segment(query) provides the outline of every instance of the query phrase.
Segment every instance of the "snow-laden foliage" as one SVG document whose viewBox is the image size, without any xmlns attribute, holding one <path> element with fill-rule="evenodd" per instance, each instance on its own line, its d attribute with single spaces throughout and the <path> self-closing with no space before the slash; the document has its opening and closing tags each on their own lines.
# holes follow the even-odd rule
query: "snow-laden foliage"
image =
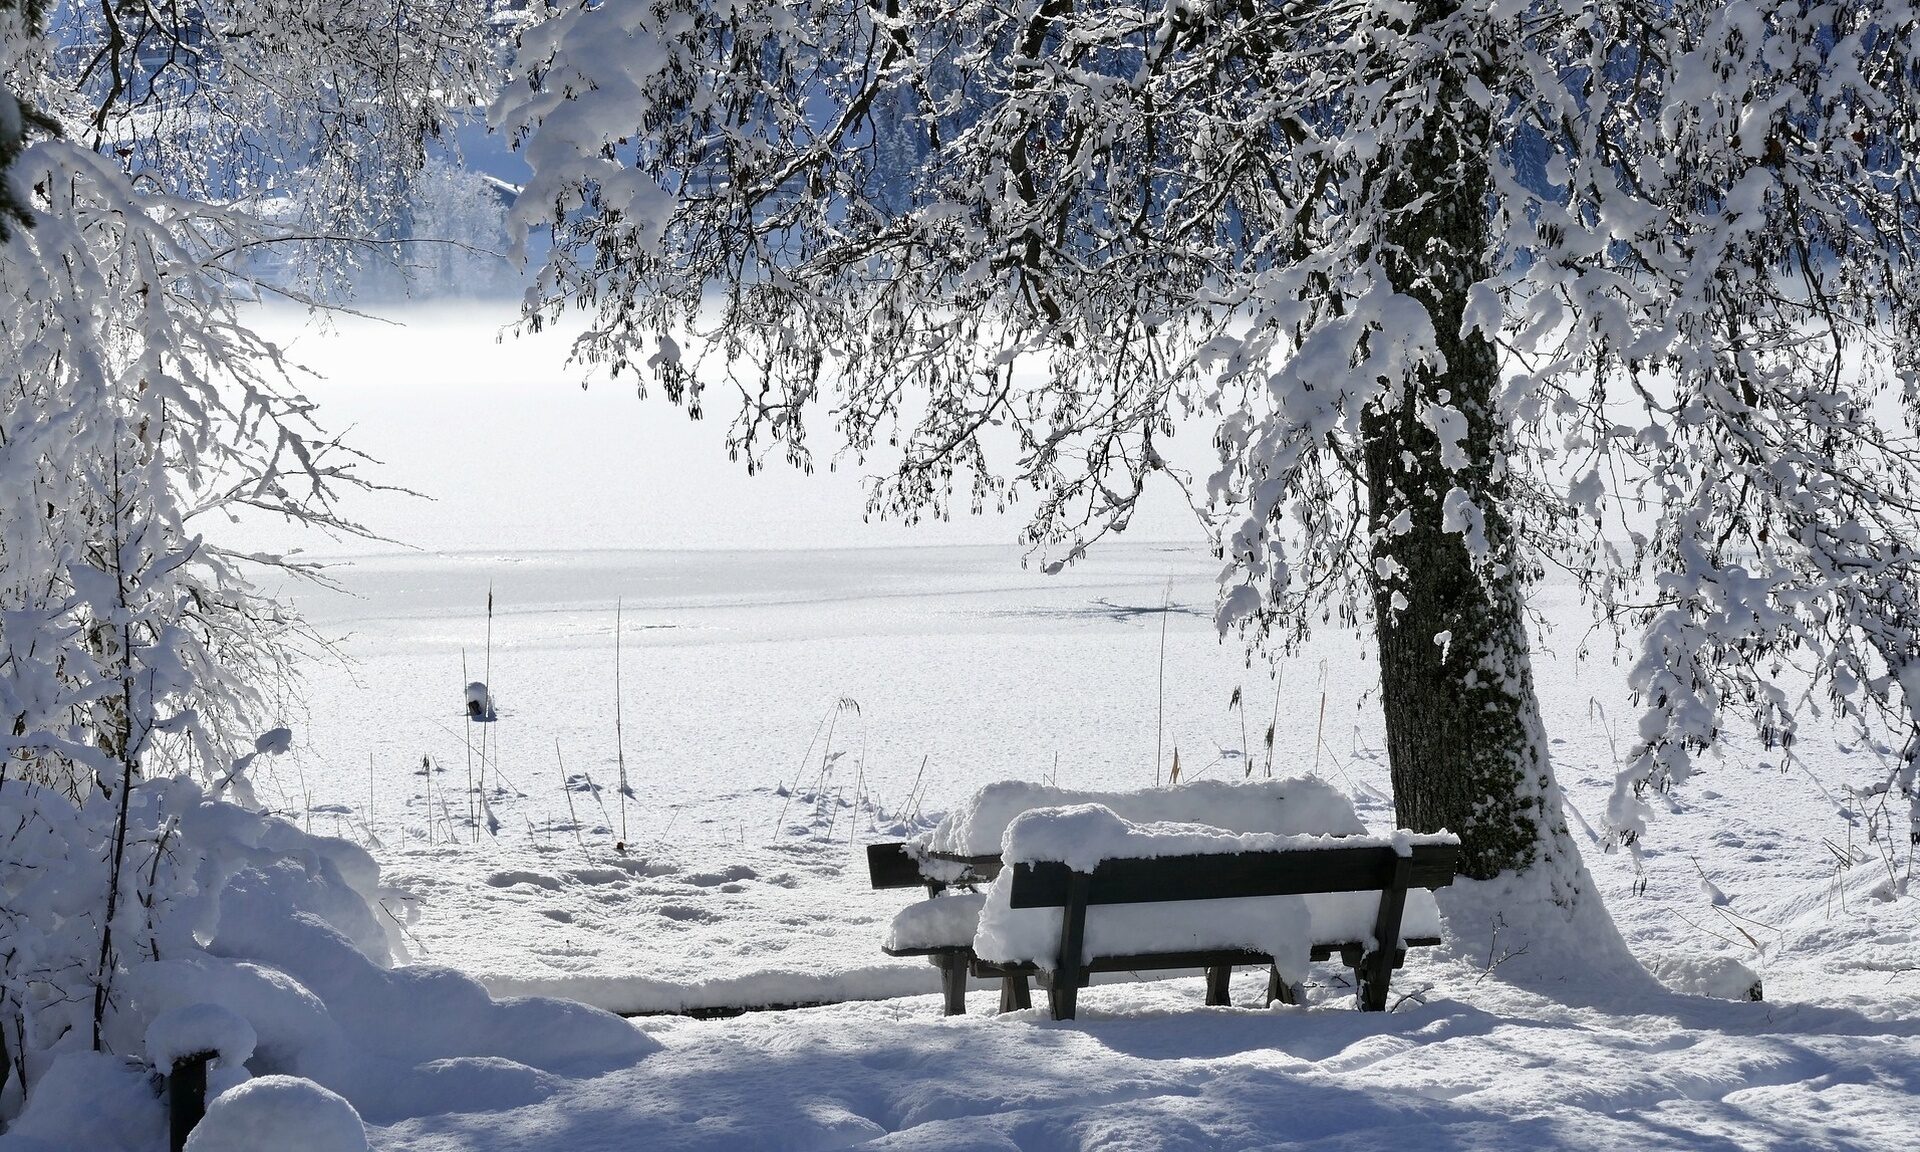
<svg viewBox="0 0 1920 1152">
<path fill-rule="evenodd" d="M 6 174 L 25 144 L 29 127 L 47 128 L 30 102 L 24 104 L 11 86 L 0 86 L 0 240 L 10 228 L 30 221 L 26 195 Z M 34 43 L 44 18 L 44 0 L 0 0 L 0 53 L 0 75 L 11 75 L 17 70 L 13 54 Z"/>
<path fill-rule="evenodd" d="M 181 912 L 181 899 L 216 896 L 227 879 L 174 840 L 184 804 L 211 829 L 232 806 L 203 802 L 190 776 L 220 793 L 256 755 L 285 750 L 286 730 L 275 728 L 288 662 L 306 632 L 254 583 L 262 570 L 315 574 L 284 553 L 239 554 L 217 543 L 221 520 L 242 513 L 345 533 L 359 530 L 334 510 L 341 489 L 362 484 L 355 454 L 320 429 L 276 349 L 247 330 L 237 306 L 288 287 L 265 278 L 256 254 L 309 238 L 271 205 L 301 165 L 321 173 L 328 237 L 343 239 L 376 225 L 380 199 L 351 193 L 353 164 L 400 170 L 418 162 L 436 110 L 485 44 L 477 14 L 447 6 L 445 26 L 405 23 L 403 5 L 257 4 L 155 6 L 117 1 L 88 7 L 9 3 L 0 13 L 0 157 L 9 194 L 0 263 L 0 711 L 0 876 L 6 912 L 0 923 L 0 1081 L 31 1097 L 34 1077 L 54 1052 L 77 1046 L 131 1050 L 113 1031 L 130 1016 L 124 988 L 132 973 L 203 943 L 211 926 Z M 90 19 L 104 24 L 98 41 L 74 33 Z"/>
<path fill-rule="evenodd" d="M 562 0 L 522 36 L 519 75 L 494 111 L 534 168 L 516 219 L 555 238 L 528 310 L 539 323 L 578 303 L 594 316 L 581 356 L 646 376 L 698 416 L 716 383 L 738 392 L 729 444 L 754 466 L 773 452 L 810 467 L 816 418 L 879 477 L 873 510 L 912 517 L 1031 498 L 1030 540 L 1069 560 L 1099 533 L 1125 527 L 1150 476 L 1173 475 L 1203 507 L 1225 561 L 1219 623 L 1291 639 L 1330 616 L 1392 620 L 1425 574 L 1421 524 L 1432 506 L 1496 591 L 1556 564 L 1577 573 L 1601 624 L 1639 650 L 1630 675 L 1647 710 L 1610 813 L 1616 839 L 1631 845 L 1644 828 L 1644 790 L 1670 787 L 1739 711 L 1779 743 L 1824 696 L 1851 717 L 1876 711 L 1911 734 L 1917 713 L 1920 367 L 1920 19 L 1908 0 L 1499 0 L 1297 4 L 1216 0 L 812 0 Z M 1212 434 L 1218 467 L 1194 485 L 1169 460 L 1168 438 L 1197 422 Z M 1486 186 L 1485 220 L 1435 223 L 1453 188 Z M 1485 402 L 1444 386 L 1477 356 L 1501 382 Z M 1530 698 L 1525 668 L 1492 645 L 1483 669 Z M 1529 782 L 1545 764 L 1535 739 L 1517 755 Z"/>
<path fill-rule="evenodd" d="M 299 631 L 284 611 L 257 591 L 250 574 L 258 564 L 301 567 L 278 556 L 237 555 L 207 538 L 228 514 L 251 509 L 351 531 L 331 510 L 339 486 L 357 484 L 353 457 L 313 425 L 311 405 L 284 387 L 277 356 L 238 322 L 225 286 L 204 271 L 237 237 L 261 234 L 247 217 L 192 201 L 140 192 L 107 159 L 64 139 L 34 143 L 20 162 L 44 192 L 39 213 L 0 250 L 0 278 L 8 287 L 1 337 L 8 371 L 0 465 L 11 498 L 0 508 L 0 700 L 9 770 L 83 798 L 98 771 L 111 781 L 123 764 L 222 772 L 270 715 L 261 692 L 279 680 Z"/>
<path fill-rule="evenodd" d="M 339 238 L 378 225 L 379 192 L 354 193 L 353 164 L 399 173 L 418 163 L 436 111 L 486 55 L 479 11 L 448 9 L 444 26 L 405 26 L 398 7 L 283 4 L 153 6 L 109 4 L 55 8 L 46 36 L 8 14 L 5 80 L 41 117 L 7 171 L 10 187 L 30 191 L 21 222 L 0 250 L 0 326 L 8 394 L 0 431 L 0 475 L 11 497 L 0 510 L 0 713 L 9 768 L 84 799 L 94 777 L 189 766 L 217 776 L 268 721 L 261 692 L 283 673 L 297 627 L 251 583 L 258 565 L 303 568 L 278 555 L 236 556 L 216 543 L 219 521 L 241 510 L 354 532 L 333 510 L 340 488 L 360 484 L 354 454 L 321 430 L 275 351 L 238 321 L 236 304 L 286 287 L 263 279 L 253 255 L 309 238 L 261 214 L 271 198 L 297 186 L 328 197 L 324 225 Z M 324 178 L 293 182 L 297 166 Z"/>
<path fill-rule="evenodd" d="M 414 179 L 455 111 L 484 99 L 493 92 L 494 60 L 486 29 L 495 0 L 441 0 L 427 7 L 400 0 L 191 0 L 181 3 L 67 1 L 52 7 L 49 34 L 59 47 L 50 65 L 58 84 L 72 94 L 70 136 L 117 159 L 127 171 L 178 195 L 245 208 L 279 225 L 274 241 L 242 252 L 250 262 L 297 273 L 307 287 L 332 291 L 361 268 L 407 257 L 391 242 L 414 235 L 409 218 Z"/>
</svg>

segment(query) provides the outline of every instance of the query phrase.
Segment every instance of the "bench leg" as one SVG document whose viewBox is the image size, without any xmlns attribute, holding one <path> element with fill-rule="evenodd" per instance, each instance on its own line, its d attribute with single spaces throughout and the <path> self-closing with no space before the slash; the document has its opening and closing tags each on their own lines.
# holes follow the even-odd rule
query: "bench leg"
<svg viewBox="0 0 1920 1152">
<path fill-rule="evenodd" d="M 1390 960 L 1386 967 L 1380 963 L 1383 953 L 1377 952 L 1368 955 L 1354 971 L 1359 1005 L 1362 1011 L 1385 1011 L 1390 983 Z"/>
<path fill-rule="evenodd" d="M 1406 953 L 1404 949 L 1383 950 L 1366 955 L 1354 969 L 1357 990 L 1361 1009 L 1365 1011 L 1383 1011 L 1387 1009 L 1392 971 L 1403 966 Z"/>
<path fill-rule="evenodd" d="M 1057 974 L 1048 987 L 1049 1006 L 1053 1020 L 1070 1020 L 1075 1018 L 1078 988 L 1077 981 L 1063 981 Z"/>
<path fill-rule="evenodd" d="M 1276 1002 L 1286 1005 L 1298 1005 L 1303 1003 L 1303 988 L 1299 984 L 1286 981 L 1276 968 L 1270 968 L 1266 1002 L 1269 1006 Z"/>
<path fill-rule="evenodd" d="M 945 1016 L 965 1015 L 965 996 L 968 967 L 964 955 L 948 953 L 939 956 L 938 961 L 941 971 L 941 979 L 944 996 Z"/>
<path fill-rule="evenodd" d="M 1210 966 L 1205 969 L 1206 983 L 1206 994 L 1205 1005 L 1210 1006 L 1230 1006 L 1230 987 L 1231 967 L 1226 965 Z"/>
<path fill-rule="evenodd" d="M 1023 973 L 1006 974 L 1002 979 L 1000 1012 L 1006 1012 L 1031 1008 L 1031 1000 L 1027 976 Z"/>
<path fill-rule="evenodd" d="M 1053 1018 L 1059 1020 L 1074 1019 L 1078 989 L 1082 982 L 1084 933 L 1091 874 L 1074 871 L 1069 873 L 1067 896 L 1063 909 L 1061 942 L 1056 965 L 1049 987 L 1049 997 Z"/>
<path fill-rule="evenodd" d="M 1365 1012 L 1386 1010 L 1392 970 L 1399 964 L 1398 940 L 1411 873 L 1411 855 L 1396 857 L 1392 881 L 1382 892 L 1375 927 L 1376 952 L 1362 958 L 1356 969 L 1360 1006 Z"/>
</svg>

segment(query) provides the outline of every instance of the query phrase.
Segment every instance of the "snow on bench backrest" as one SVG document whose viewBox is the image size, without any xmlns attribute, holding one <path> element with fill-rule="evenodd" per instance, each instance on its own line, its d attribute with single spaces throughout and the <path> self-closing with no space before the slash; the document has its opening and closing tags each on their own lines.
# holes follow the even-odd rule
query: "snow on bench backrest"
<svg viewBox="0 0 1920 1152">
<path fill-rule="evenodd" d="M 960 856 L 982 856 L 1001 852 L 1004 833 L 1017 816 L 1034 809 L 1098 804 L 1124 820 L 1140 824 L 1168 822 L 1197 825 L 1238 833 L 1357 835 L 1366 832 L 1351 803 L 1328 783 L 1312 776 L 1241 782 L 1203 780 L 1177 786 L 1126 792 L 1101 792 L 1067 789 L 1017 781 L 1004 781 L 985 786 L 966 799 L 914 845 L 921 850 Z"/>
</svg>

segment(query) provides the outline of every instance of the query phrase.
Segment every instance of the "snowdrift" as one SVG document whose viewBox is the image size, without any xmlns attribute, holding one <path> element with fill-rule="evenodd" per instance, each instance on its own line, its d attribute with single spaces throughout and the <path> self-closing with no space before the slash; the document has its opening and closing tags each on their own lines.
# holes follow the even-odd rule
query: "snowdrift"
<svg viewBox="0 0 1920 1152">
<path fill-rule="evenodd" d="M 10 1122 L 0 1147 L 8 1152 L 77 1147 L 150 1151 L 164 1144 L 164 1120 L 149 1070 L 190 1052 L 215 1051 L 209 1092 L 226 1091 L 210 1110 L 207 1149 L 241 1146 L 265 1115 L 333 1117 L 306 1130 L 338 1133 L 341 1111 L 380 1125 L 419 1115 L 494 1111 L 536 1103 L 564 1081 L 634 1064 L 659 1045 L 618 1017 L 575 1002 L 537 997 L 495 999 L 475 980 L 450 968 L 402 964 L 401 926 L 382 904 L 378 867 L 363 849 L 210 797 L 190 781 L 169 779 L 140 784 L 130 797 L 124 893 L 113 923 L 114 955 L 99 1052 L 91 1051 L 91 958 L 99 948 L 111 807 L 101 796 L 77 806 L 55 793 L 13 781 L 0 785 L 0 826 L 19 830 L 0 846 L 8 920 L 3 932 L 8 1016 L 19 1012 L 22 1029 L 2 1103 Z"/>
</svg>

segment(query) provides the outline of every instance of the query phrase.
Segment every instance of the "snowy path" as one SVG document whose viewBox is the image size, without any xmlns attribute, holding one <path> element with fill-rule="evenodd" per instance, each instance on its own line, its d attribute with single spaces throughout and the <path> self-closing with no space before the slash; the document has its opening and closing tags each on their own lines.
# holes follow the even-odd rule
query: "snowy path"
<svg viewBox="0 0 1920 1152">
<path fill-rule="evenodd" d="M 1764 1149 L 1892 1150 L 1907 1146 L 1920 1113 L 1920 1021 L 1876 1022 L 1846 1009 L 1736 1003 L 1654 995 L 1632 1015 L 1563 1005 L 1453 966 L 1447 970 L 1448 996 L 1379 1017 L 1327 1006 L 1263 1011 L 1200 1008 L 1198 980 L 1091 990 L 1079 1022 L 1054 1024 L 1035 1011 L 996 1017 L 937 1018 L 932 998 L 764 1015 L 720 1023 L 659 1022 L 646 1027 L 667 1046 L 634 1068 L 572 1085 L 542 1103 L 508 1112 L 418 1119 L 375 1133 L 377 1149 L 747 1149 L 904 1148 L 1026 1152 L 1261 1148 L 1660 1149 L 1742 1152 Z M 1250 976 L 1236 986 L 1236 1001 L 1251 1002 L 1258 992 Z"/>
</svg>

